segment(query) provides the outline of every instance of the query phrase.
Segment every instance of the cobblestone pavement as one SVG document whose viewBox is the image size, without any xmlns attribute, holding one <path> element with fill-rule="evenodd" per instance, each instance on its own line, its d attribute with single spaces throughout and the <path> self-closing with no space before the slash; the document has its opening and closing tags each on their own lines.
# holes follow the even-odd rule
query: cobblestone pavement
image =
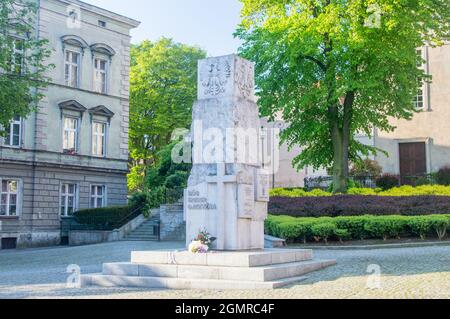
<svg viewBox="0 0 450 319">
<path fill-rule="evenodd" d="M 307 280 L 287 288 L 271 291 L 201 291 L 197 290 L 185 291 L 103 288 L 70 289 L 66 288 L 67 266 L 71 264 L 79 264 L 83 273 L 100 273 L 102 262 L 129 261 L 131 250 L 173 249 L 182 247 L 181 243 L 122 242 L 90 246 L 13 251 L 0 251 L 0 298 L 142 298 L 146 299 L 159 298 L 212 298 L 219 299 L 236 298 L 240 299 L 253 298 L 257 299 L 272 298 L 278 299 L 295 298 L 439 298 L 450 299 L 450 246 L 432 247 L 365 250 L 318 250 L 314 252 L 318 259 L 337 259 L 338 265 L 309 275 Z M 368 282 L 376 285 L 367 269 L 371 265 L 379 265 L 381 269 L 380 289 L 367 289 Z"/>
</svg>

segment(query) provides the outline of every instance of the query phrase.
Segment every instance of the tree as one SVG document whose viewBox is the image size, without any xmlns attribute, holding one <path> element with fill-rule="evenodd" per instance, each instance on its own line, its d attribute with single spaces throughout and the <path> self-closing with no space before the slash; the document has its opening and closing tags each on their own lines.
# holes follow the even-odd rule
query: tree
<svg viewBox="0 0 450 319">
<path fill-rule="evenodd" d="M 154 164 L 146 168 L 147 173 L 143 187 L 133 194 L 132 199 L 140 203 L 145 202 L 148 206 L 148 208 L 158 208 L 163 204 L 175 203 L 183 197 L 184 190 L 187 186 L 189 175 L 193 165 L 189 163 L 177 163 L 173 161 L 172 156 L 173 151 L 177 149 L 177 144 L 181 142 L 181 140 L 176 140 L 163 147 L 156 155 L 157 158 Z M 141 203 L 136 206 L 142 205 Z"/>
<path fill-rule="evenodd" d="M 348 184 L 349 160 L 358 161 L 361 157 L 381 151 L 355 141 L 355 133 L 362 132 L 371 137 L 374 127 L 389 132 L 395 129 L 389 122 L 390 117 L 410 119 L 416 111 L 412 102 L 423 82 L 430 80 L 419 66 L 423 64 L 422 58 L 417 55 L 417 49 L 426 44 L 434 46 L 442 44 L 449 36 L 450 1 L 445 0 L 240 0 L 244 5 L 242 11 L 243 21 L 235 34 L 244 41 L 240 54 L 256 62 L 256 67 L 259 102 L 262 114 L 272 118 L 280 114 L 290 125 L 282 134 L 282 138 L 289 146 L 300 145 L 303 150 L 293 161 L 297 169 L 310 165 L 315 168 L 332 166 L 335 192 L 346 192 Z"/>
<path fill-rule="evenodd" d="M 132 47 L 131 54 L 132 55 L 130 101 L 130 149 L 133 162 L 132 173 L 129 177 L 129 185 L 133 191 L 142 188 L 148 165 L 156 165 L 158 152 L 165 146 L 170 143 L 173 131 L 178 128 L 188 128 L 192 120 L 191 112 L 197 93 L 197 61 L 206 57 L 206 53 L 199 48 L 173 42 L 172 40 L 164 38 L 156 42 L 145 41 L 136 46 Z"/>
<path fill-rule="evenodd" d="M 51 52 L 47 47 L 48 41 L 39 39 L 35 35 L 35 21 L 37 8 L 35 4 L 25 0 L 1 0 L 0 5 L 0 109 L 0 136 L 5 134 L 4 128 L 8 127 L 10 122 L 15 116 L 26 117 L 35 110 L 40 100 L 43 96 L 39 90 L 45 87 L 48 83 L 48 79 L 44 74 L 53 65 L 45 65 L 44 62 L 46 58 L 50 56 Z"/>
</svg>

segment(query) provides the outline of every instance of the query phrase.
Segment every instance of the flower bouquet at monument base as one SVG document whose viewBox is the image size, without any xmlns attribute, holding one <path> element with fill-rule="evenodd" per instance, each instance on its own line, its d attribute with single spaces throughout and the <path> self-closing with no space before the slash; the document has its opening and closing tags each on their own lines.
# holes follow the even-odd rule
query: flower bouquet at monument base
<svg viewBox="0 0 450 319">
<path fill-rule="evenodd" d="M 204 230 L 199 232 L 198 236 L 193 240 L 189 246 L 189 252 L 194 253 L 207 253 L 212 247 L 212 245 L 216 239 L 216 238 L 211 236 L 206 230 Z"/>
</svg>

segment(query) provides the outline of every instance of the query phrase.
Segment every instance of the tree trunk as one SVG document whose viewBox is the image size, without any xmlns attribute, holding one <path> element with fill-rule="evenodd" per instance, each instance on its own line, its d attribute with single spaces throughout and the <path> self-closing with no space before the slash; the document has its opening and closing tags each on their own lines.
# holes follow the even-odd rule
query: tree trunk
<svg viewBox="0 0 450 319">
<path fill-rule="evenodd" d="M 332 137 L 333 149 L 333 193 L 346 193 L 348 188 L 348 147 L 347 150 L 344 146 L 344 142 L 342 130 L 338 127 L 337 122 L 333 129 Z"/>
<path fill-rule="evenodd" d="M 337 108 L 331 109 L 334 120 L 332 127 L 333 160 L 334 164 L 333 169 L 333 193 L 346 193 L 348 190 L 349 168 L 349 153 L 351 133 L 351 125 L 353 113 L 353 105 L 355 97 L 355 92 L 351 91 L 346 94 L 343 109 L 342 125 L 340 125 L 337 114 Z"/>
</svg>

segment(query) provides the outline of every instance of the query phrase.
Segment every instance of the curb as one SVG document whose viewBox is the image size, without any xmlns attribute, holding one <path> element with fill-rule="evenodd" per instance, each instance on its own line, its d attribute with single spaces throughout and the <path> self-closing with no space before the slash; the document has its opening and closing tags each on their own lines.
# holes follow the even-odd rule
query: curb
<svg viewBox="0 0 450 319">
<path fill-rule="evenodd" d="M 392 244 L 363 245 L 341 246 L 324 246 L 302 245 L 289 246 L 286 248 L 297 249 L 302 249 L 325 250 L 368 250 L 385 249 L 408 248 L 432 247 L 443 246 L 450 246 L 450 241 L 445 241 L 441 242 L 433 242 L 419 243 L 421 242 L 414 243 Z"/>
</svg>

